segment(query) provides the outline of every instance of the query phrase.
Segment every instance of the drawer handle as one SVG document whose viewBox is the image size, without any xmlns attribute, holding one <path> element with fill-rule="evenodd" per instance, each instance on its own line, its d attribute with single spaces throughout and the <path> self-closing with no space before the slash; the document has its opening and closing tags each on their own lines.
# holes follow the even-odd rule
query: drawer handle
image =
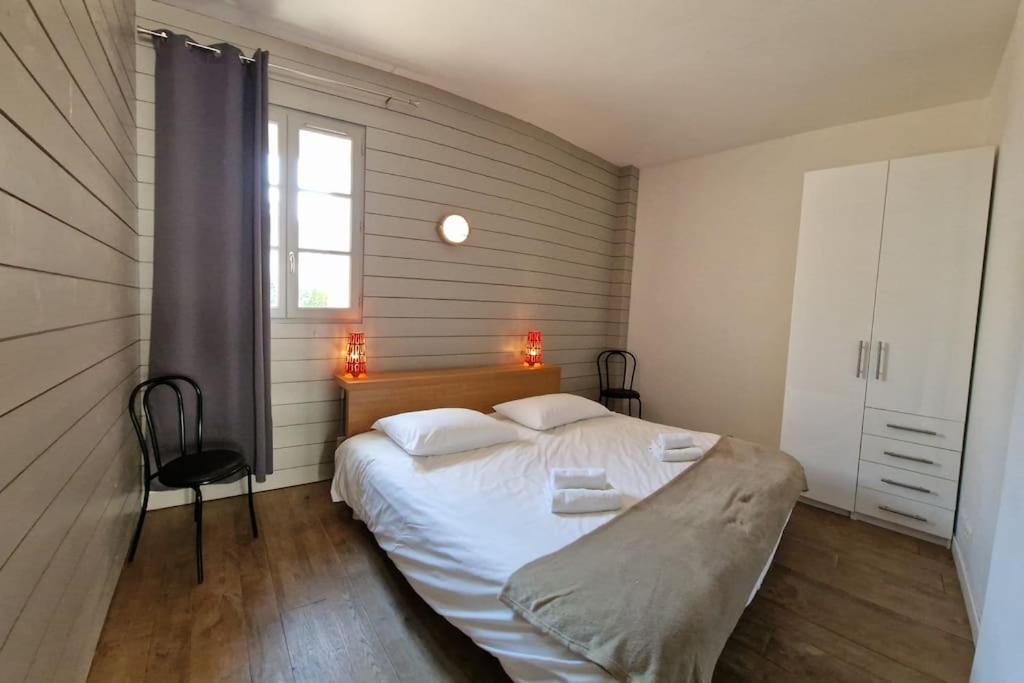
<svg viewBox="0 0 1024 683">
<path fill-rule="evenodd" d="M 930 430 L 888 423 L 887 422 L 886 427 L 893 429 L 926 435 L 933 436 L 938 436 L 937 432 Z"/>
<path fill-rule="evenodd" d="M 881 478 L 882 482 L 889 485 L 924 493 L 933 494 L 934 492 L 924 487 L 902 483 L 885 478 Z"/>
<path fill-rule="evenodd" d="M 907 455 L 889 451 L 883 451 L 883 454 L 892 457 L 896 458 L 924 464 L 935 465 L 935 461 L 925 458 Z"/>
<path fill-rule="evenodd" d="M 923 522 L 928 522 L 927 518 L 916 514 L 908 513 L 883 505 L 879 505 L 877 509 L 887 512 Z"/>
</svg>

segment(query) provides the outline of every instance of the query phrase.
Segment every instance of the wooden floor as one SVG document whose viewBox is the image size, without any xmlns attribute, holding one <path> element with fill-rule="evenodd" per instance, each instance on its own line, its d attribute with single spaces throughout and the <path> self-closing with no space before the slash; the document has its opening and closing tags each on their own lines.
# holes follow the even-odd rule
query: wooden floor
<svg viewBox="0 0 1024 683">
<path fill-rule="evenodd" d="M 423 604 L 346 506 L 330 504 L 326 482 L 257 494 L 262 536 L 251 540 L 244 497 L 208 502 L 205 513 L 206 582 L 195 585 L 191 510 L 179 507 L 150 514 L 136 562 L 122 573 L 93 664 L 90 681 L 508 681 L 497 662 Z M 948 550 L 800 504 L 795 510 L 765 584 L 742 618 L 718 663 L 715 681 L 967 681 L 974 648 L 953 563 Z"/>
</svg>

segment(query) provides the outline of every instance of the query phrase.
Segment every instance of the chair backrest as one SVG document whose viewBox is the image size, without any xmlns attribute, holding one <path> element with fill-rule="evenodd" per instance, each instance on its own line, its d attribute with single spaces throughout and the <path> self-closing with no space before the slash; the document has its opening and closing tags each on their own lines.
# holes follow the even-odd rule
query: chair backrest
<svg viewBox="0 0 1024 683">
<path fill-rule="evenodd" d="M 154 390 L 160 387 L 168 387 L 173 391 L 176 401 L 176 429 L 178 440 L 178 454 L 186 455 L 185 404 L 179 383 L 190 386 L 195 395 L 195 420 L 196 452 L 202 452 L 202 394 L 198 385 L 190 378 L 180 375 L 169 375 L 149 379 L 137 385 L 130 395 L 128 408 L 131 420 L 140 444 L 144 464 L 145 476 L 147 480 L 152 477 L 150 462 L 151 453 L 158 473 L 163 466 L 158 427 L 154 420 L 151 396 Z M 138 397 L 141 392 L 142 413 L 145 420 L 145 430 L 137 410 Z M 145 438 L 148 431 L 149 439 Z"/>
<path fill-rule="evenodd" d="M 599 353 L 597 360 L 600 390 L 603 391 L 612 388 L 612 360 L 621 361 L 621 380 L 620 387 L 614 388 L 632 389 L 637 363 L 636 356 L 631 352 L 620 349 L 611 349 Z M 628 384 L 626 380 L 627 372 L 629 376 Z"/>
</svg>

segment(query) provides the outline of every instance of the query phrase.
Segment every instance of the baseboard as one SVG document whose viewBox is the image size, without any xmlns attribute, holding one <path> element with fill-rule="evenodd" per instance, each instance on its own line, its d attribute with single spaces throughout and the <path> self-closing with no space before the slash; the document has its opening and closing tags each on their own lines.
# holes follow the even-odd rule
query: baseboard
<svg viewBox="0 0 1024 683">
<path fill-rule="evenodd" d="M 846 517 L 850 517 L 852 513 L 848 510 L 815 500 L 802 496 L 799 497 L 799 502 L 836 514 Z"/>
<path fill-rule="evenodd" d="M 922 532 L 899 524 L 871 516 L 858 513 L 853 513 L 850 517 L 854 520 L 870 524 L 937 545 L 947 548 L 950 548 L 951 539 L 933 535 L 926 532 Z"/>
<path fill-rule="evenodd" d="M 965 603 L 973 639 L 976 644 L 978 636 L 980 621 L 980 616 L 971 588 L 966 571 L 966 565 L 963 558 L 957 538 L 954 536 L 951 547 L 953 558 Z"/>
<path fill-rule="evenodd" d="M 327 480 L 333 477 L 334 468 L 333 461 L 281 470 L 267 477 L 264 482 L 254 482 L 253 491 L 264 491 Z M 191 504 L 194 496 L 193 491 L 186 489 L 164 491 L 153 491 L 150 495 L 148 510 L 158 509 Z M 246 479 L 226 484 L 211 484 L 202 488 L 204 501 L 242 495 L 247 492 Z"/>
</svg>

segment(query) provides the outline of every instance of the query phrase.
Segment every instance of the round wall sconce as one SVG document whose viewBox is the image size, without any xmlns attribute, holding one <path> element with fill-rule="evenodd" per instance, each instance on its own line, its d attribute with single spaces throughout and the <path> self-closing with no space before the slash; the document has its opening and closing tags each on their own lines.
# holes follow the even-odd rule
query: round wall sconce
<svg viewBox="0 0 1024 683">
<path fill-rule="evenodd" d="M 439 234 L 442 240 L 450 244 L 460 244 L 464 242 L 468 239 L 470 228 L 469 224 L 466 218 L 457 214 L 447 215 L 439 224 L 438 227 Z"/>
</svg>

